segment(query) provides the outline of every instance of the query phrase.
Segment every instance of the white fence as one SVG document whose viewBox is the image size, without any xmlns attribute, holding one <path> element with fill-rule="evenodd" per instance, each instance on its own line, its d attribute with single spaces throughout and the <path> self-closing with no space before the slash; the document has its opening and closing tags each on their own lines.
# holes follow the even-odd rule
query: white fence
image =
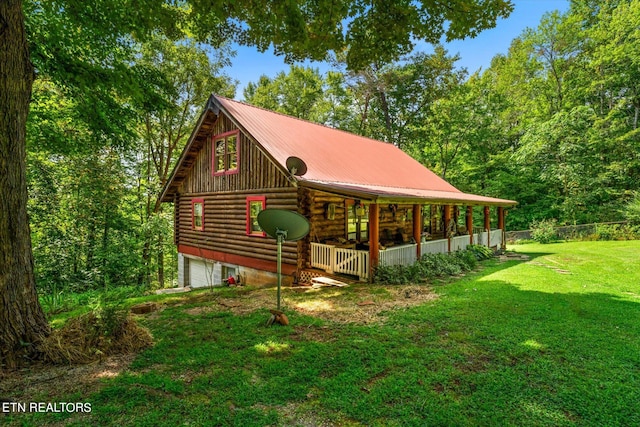
<svg viewBox="0 0 640 427">
<path fill-rule="evenodd" d="M 460 236 L 456 236 L 451 238 L 451 251 L 453 252 L 461 250 L 465 250 L 470 243 L 470 239 L 469 235 L 464 235 Z"/>
<path fill-rule="evenodd" d="M 503 229 L 497 229 L 491 230 L 488 234 L 486 231 L 474 234 L 474 243 L 485 246 L 496 247 L 501 247 L 503 239 Z M 490 239 L 489 241 L 486 239 Z"/>
<path fill-rule="evenodd" d="M 417 244 L 409 244 L 400 246 L 387 248 L 379 251 L 379 263 L 382 265 L 412 265 L 417 259 Z"/>
<path fill-rule="evenodd" d="M 332 245 L 316 243 L 311 243 L 311 267 L 322 269 L 328 273 L 343 273 L 357 276 L 362 279 L 368 278 L 369 266 L 369 255 L 368 251 L 360 251 L 353 249 L 338 248 Z"/>
<path fill-rule="evenodd" d="M 342 273 L 357 276 L 362 280 L 369 278 L 369 251 L 341 248 L 331 245 L 316 243 L 311 243 L 311 266 L 325 271 L 329 273 Z M 417 244 L 408 244 L 379 250 L 379 265 L 412 265 L 417 259 Z M 490 246 L 501 246 L 504 232 L 500 229 L 473 234 L 473 243 L 487 246 L 487 239 L 490 239 Z M 449 239 L 441 239 L 421 243 L 421 255 L 437 253 L 447 253 L 449 249 Z M 471 243 L 469 235 L 451 237 L 451 251 L 464 250 Z"/>
<path fill-rule="evenodd" d="M 334 256 L 335 263 L 333 269 L 334 272 L 348 274 L 357 276 L 361 279 L 365 279 L 368 278 L 369 268 L 369 251 L 361 251 L 353 249 L 334 248 L 335 258 Z"/>
<path fill-rule="evenodd" d="M 502 243 L 503 231 L 502 229 L 495 229 L 497 230 L 492 230 L 490 233 L 490 244 L 489 246 L 493 247 L 495 246 L 500 247 Z"/>
<path fill-rule="evenodd" d="M 429 241 L 421 243 L 421 255 L 437 253 L 448 253 L 448 240 L 446 239 L 437 240 Z"/>
<path fill-rule="evenodd" d="M 487 246 L 488 242 L 488 240 L 487 242 L 488 234 L 485 230 L 484 232 L 481 232 L 477 233 L 478 238 L 477 240 L 477 244 L 480 245 Z"/>
<path fill-rule="evenodd" d="M 318 268 L 326 271 L 329 273 L 333 273 L 334 258 L 333 251 L 335 248 L 335 246 L 322 244 L 318 243 L 311 243 L 311 267 Z"/>
</svg>

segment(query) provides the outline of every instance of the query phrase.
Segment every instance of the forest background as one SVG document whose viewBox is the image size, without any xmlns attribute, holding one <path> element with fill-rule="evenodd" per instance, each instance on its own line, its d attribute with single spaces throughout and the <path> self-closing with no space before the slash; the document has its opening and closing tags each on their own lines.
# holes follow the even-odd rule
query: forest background
<svg viewBox="0 0 640 427">
<path fill-rule="evenodd" d="M 315 68 L 292 65 L 289 71 L 248 84 L 242 96 L 249 103 L 395 144 L 463 191 L 516 200 L 520 203 L 508 213 L 508 229 L 525 229 L 536 220 L 555 219 L 562 225 L 623 220 L 640 205 L 637 186 L 640 181 L 640 0 L 573 0 L 567 13 L 547 13 L 536 28 L 527 30 L 514 40 L 507 54 L 494 57 L 488 69 L 472 74 L 456 65 L 458 58 L 438 45 L 432 53 L 412 52 L 400 60 L 372 62 L 356 73 L 347 70 L 345 58 L 334 57 L 332 70 L 322 74 Z M 87 42 L 79 32 L 73 45 L 62 45 L 56 37 L 67 24 L 64 17 L 36 2 L 26 2 L 27 31 L 36 73 L 27 128 L 29 211 L 37 284 L 41 294 L 125 285 L 170 287 L 176 279 L 176 256 L 172 238 L 172 211 L 156 201 L 210 93 L 236 97 L 236 82 L 224 72 L 234 56 L 230 45 L 198 44 L 187 38 L 176 42 L 157 35 L 140 42 L 104 39 L 102 46 Z"/>
</svg>

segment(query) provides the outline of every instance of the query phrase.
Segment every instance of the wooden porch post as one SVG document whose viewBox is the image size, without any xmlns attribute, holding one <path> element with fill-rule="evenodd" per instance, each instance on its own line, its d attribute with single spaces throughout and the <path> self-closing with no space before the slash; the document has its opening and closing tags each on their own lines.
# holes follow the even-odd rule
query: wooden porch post
<svg viewBox="0 0 640 427">
<path fill-rule="evenodd" d="M 413 237 L 417 244 L 417 258 L 419 259 L 421 255 L 421 239 L 422 223 L 421 206 L 418 204 L 413 204 Z"/>
<path fill-rule="evenodd" d="M 502 250 L 506 249 L 505 234 L 505 211 L 504 207 L 498 207 L 498 227 L 501 231 L 502 229 L 501 248 Z"/>
<path fill-rule="evenodd" d="M 471 206 L 467 206 L 466 209 L 466 218 L 465 225 L 470 236 L 470 244 L 473 244 L 473 207 Z"/>
<path fill-rule="evenodd" d="M 452 217 L 452 212 L 451 205 L 445 205 L 444 208 L 444 220 L 445 230 L 444 230 L 448 243 L 448 252 L 451 252 L 451 237 L 449 231 L 449 227 Z"/>
<path fill-rule="evenodd" d="M 491 228 L 490 221 L 490 210 L 489 206 L 485 206 L 484 209 L 484 228 L 487 233 L 487 246 L 490 247 L 490 234 Z"/>
<path fill-rule="evenodd" d="M 369 257 L 370 261 L 369 270 L 369 281 L 372 282 L 374 270 L 379 261 L 379 208 L 378 204 L 371 204 L 369 207 Z"/>
</svg>

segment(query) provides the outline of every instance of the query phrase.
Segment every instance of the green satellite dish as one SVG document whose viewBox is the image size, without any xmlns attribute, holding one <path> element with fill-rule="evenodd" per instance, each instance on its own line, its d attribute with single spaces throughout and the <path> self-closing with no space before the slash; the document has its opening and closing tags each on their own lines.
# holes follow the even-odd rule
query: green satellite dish
<svg viewBox="0 0 640 427">
<path fill-rule="evenodd" d="M 282 241 L 294 241 L 302 239 L 309 233 L 310 227 L 308 220 L 303 216 L 293 211 L 277 209 L 265 209 L 259 213 L 257 217 L 258 223 L 264 232 L 277 240 L 277 273 L 278 277 L 277 290 L 277 311 L 280 312 L 281 288 L 281 282 L 282 278 L 281 271 Z M 275 319 L 275 314 L 270 319 L 267 325 L 271 325 Z"/>
<path fill-rule="evenodd" d="M 294 241 L 304 238 L 309 232 L 310 228 L 308 220 L 303 216 L 293 211 L 278 209 L 265 209 L 259 213 L 257 219 L 260 226 L 269 236 L 276 239 L 281 235 L 283 241 Z"/>
</svg>

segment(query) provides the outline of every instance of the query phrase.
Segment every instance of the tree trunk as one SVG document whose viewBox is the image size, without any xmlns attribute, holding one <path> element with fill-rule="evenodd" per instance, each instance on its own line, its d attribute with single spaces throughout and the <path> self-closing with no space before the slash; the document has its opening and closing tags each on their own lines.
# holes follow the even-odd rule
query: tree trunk
<svg viewBox="0 0 640 427">
<path fill-rule="evenodd" d="M 16 369 L 23 356 L 36 352 L 36 344 L 49 333 L 49 326 L 38 300 L 35 285 L 33 258 L 27 212 L 26 158 L 26 124 L 34 74 L 33 66 L 30 61 L 21 0 L 1 0 L 0 5 L 0 369 Z"/>
<path fill-rule="evenodd" d="M 164 236 L 162 230 L 158 235 L 158 242 L 157 265 L 158 263 L 157 272 L 158 282 L 161 289 L 165 287 L 164 268 Z"/>
<path fill-rule="evenodd" d="M 391 118 L 389 110 L 389 105 L 384 91 L 380 90 L 378 94 L 380 99 L 381 105 L 384 115 L 385 123 L 386 141 L 384 142 L 393 143 L 392 132 L 392 127 Z"/>
</svg>

